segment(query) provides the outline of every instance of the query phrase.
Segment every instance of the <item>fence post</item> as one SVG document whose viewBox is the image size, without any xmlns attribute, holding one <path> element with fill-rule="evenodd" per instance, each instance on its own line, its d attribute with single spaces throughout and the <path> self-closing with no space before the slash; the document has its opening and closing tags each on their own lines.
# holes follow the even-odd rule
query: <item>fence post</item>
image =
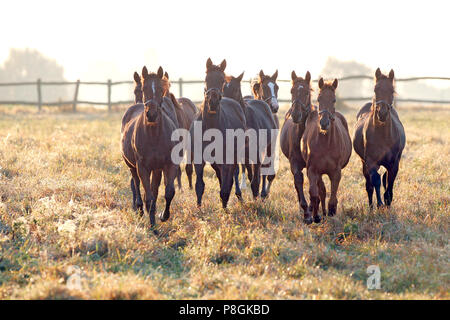
<svg viewBox="0 0 450 320">
<path fill-rule="evenodd" d="M 39 79 L 41 78 L 37 79 L 37 86 L 38 102 L 38 110 L 40 113 L 42 105 L 42 101 L 41 84 L 41 79 Z"/>
<path fill-rule="evenodd" d="M 73 104 L 72 109 L 73 107 L 73 112 L 76 112 L 76 107 L 78 99 L 78 94 L 79 90 L 80 80 L 78 79 L 76 83 L 75 91 L 74 95 Z"/>
<path fill-rule="evenodd" d="M 110 112 L 112 107 L 111 104 L 111 91 L 112 87 L 111 83 L 111 79 L 108 79 L 107 85 L 108 87 L 108 111 Z"/>
<path fill-rule="evenodd" d="M 179 97 L 182 97 L 183 95 L 183 91 L 182 87 L 183 83 L 183 79 L 181 78 L 179 78 Z"/>
</svg>

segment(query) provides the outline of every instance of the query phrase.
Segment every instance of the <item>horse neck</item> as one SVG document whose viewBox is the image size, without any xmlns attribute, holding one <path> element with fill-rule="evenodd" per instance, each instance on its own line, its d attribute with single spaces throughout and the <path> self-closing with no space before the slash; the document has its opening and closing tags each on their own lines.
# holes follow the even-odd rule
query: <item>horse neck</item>
<svg viewBox="0 0 450 320">
<path fill-rule="evenodd" d="M 220 106 L 217 112 L 218 113 L 213 116 L 211 116 L 207 111 L 206 101 L 203 102 L 202 113 L 202 117 L 203 127 L 207 129 L 208 128 L 219 128 L 220 118 L 221 114 L 221 110 Z"/>
<path fill-rule="evenodd" d="M 376 119 L 376 115 L 374 106 L 372 104 L 371 117 L 371 123 L 375 131 L 387 138 L 391 138 L 393 135 L 392 128 L 393 130 L 392 119 L 392 113 L 393 112 L 389 111 L 388 119 L 383 123 L 381 123 Z"/>
</svg>

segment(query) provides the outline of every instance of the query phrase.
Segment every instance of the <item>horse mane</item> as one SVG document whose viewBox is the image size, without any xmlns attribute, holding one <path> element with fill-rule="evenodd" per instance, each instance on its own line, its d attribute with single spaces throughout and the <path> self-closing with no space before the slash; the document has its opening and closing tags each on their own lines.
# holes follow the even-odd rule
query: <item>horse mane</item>
<svg viewBox="0 0 450 320">
<path fill-rule="evenodd" d="M 220 65 L 211 65 L 206 71 L 206 73 L 213 71 L 218 71 L 223 73 L 225 72 L 221 69 Z"/>
<path fill-rule="evenodd" d="M 325 89 L 330 89 L 334 91 L 335 91 L 335 89 L 333 85 L 333 81 L 328 81 L 324 82 L 324 83 L 321 89 L 320 89 L 321 91 Z"/>
<path fill-rule="evenodd" d="M 225 75 L 225 80 L 228 84 L 233 78 L 233 76 L 227 75 Z"/>
<path fill-rule="evenodd" d="M 265 75 L 261 78 L 260 76 L 257 77 L 257 81 L 256 82 L 261 84 L 262 83 L 266 80 L 272 80 L 271 76 L 267 75 Z"/>
</svg>

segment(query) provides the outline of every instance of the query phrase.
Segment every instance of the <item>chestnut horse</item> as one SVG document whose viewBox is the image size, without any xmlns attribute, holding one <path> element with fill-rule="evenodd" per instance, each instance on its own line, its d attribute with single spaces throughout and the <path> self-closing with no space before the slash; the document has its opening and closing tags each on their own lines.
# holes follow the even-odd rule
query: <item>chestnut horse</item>
<svg viewBox="0 0 450 320">
<path fill-rule="evenodd" d="M 174 182 L 179 166 L 173 163 L 171 157 L 171 152 L 176 143 L 171 140 L 172 132 L 179 127 L 172 119 L 176 114 L 169 115 L 166 110 L 172 110 L 164 105 L 172 105 L 171 100 L 163 95 L 167 82 L 163 77 L 163 69 L 159 68 L 157 74 L 148 72 L 145 66 L 142 72 L 142 87 L 144 102 L 144 111 L 127 123 L 123 131 L 122 140 L 122 155 L 125 162 L 129 167 L 134 181 L 133 194 L 138 210 L 142 213 L 143 205 L 140 193 L 139 182 L 143 183 L 144 191 L 145 210 L 149 215 L 152 230 L 156 226 L 155 217 L 157 197 L 162 174 L 164 174 L 166 208 L 160 215 L 161 222 L 170 218 L 170 205 L 175 193 Z"/>
<path fill-rule="evenodd" d="M 311 75 L 308 70 L 304 78 L 297 76 L 294 70 L 291 74 L 292 84 L 291 92 L 292 98 L 292 106 L 286 114 L 284 123 L 281 130 L 280 137 L 280 143 L 282 152 L 289 160 L 291 171 L 293 175 L 300 208 L 306 213 L 308 205 L 304 195 L 303 189 L 304 177 L 302 170 L 306 167 L 306 163 L 301 153 L 301 141 L 305 128 L 306 122 L 312 110 L 311 97 Z"/>
<path fill-rule="evenodd" d="M 251 88 L 255 99 L 264 101 L 270 106 L 276 126 L 276 128 L 279 128 L 279 122 L 277 114 L 279 108 L 278 99 L 278 90 L 279 88 L 276 82 L 278 75 L 278 70 L 271 76 L 265 75 L 263 71 L 264 70 L 260 70 L 259 76 L 256 82 L 252 84 Z M 275 174 L 267 176 L 268 184 L 266 188 L 266 175 L 263 175 L 262 180 L 262 186 L 261 197 L 266 198 L 269 193 L 271 185 L 275 177 Z M 270 152 L 268 156 L 271 156 Z"/>
<path fill-rule="evenodd" d="M 306 121 L 306 126 L 303 135 L 301 149 L 303 158 L 306 162 L 307 174 L 309 182 L 310 205 L 304 216 L 305 223 L 310 224 L 313 220 L 311 216 L 312 211 L 315 223 L 319 223 L 322 219 L 318 213 L 319 205 L 319 196 L 322 203 L 323 216 L 325 213 L 325 204 L 326 190 L 321 175 L 326 174 L 330 178 L 331 184 L 331 192 L 330 199 L 328 203 L 328 215 L 332 216 L 336 213 L 338 200 L 337 199 L 337 192 L 341 177 L 341 171 L 348 163 L 352 150 L 352 146 L 347 123 L 343 115 L 335 110 L 336 95 L 335 93 L 338 83 L 336 78 L 333 83 L 324 83 L 323 77 L 319 81 L 319 93 L 318 98 L 319 106 L 319 110 L 313 110 Z"/>
<path fill-rule="evenodd" d="M 164 74 L 165 81 L 164 96 L 168 97 L 171 99 L 179 127 L 188 130 L 198 111 L 198 110 L 194 103 L 189 98 L 182 97 L 177 100 L 174 95 L 170 91 L 170 85 L 168 73 L 166 71 Z M 144 111 L 144 106 L 142 103 L 142 87 L 139 75 L 135 71 L 134 75 L 135 87 L 134 91 L 135 99 L 135 105 L 128 108 L 123 117 L 121 131 L 122 132 L 124 127 L 129 121 L 137 116 Z M 185 168 L 189 184 L 189 188 L 192 189 L 192 178 L 193 168 L 192 164 L 186 164 Z M 177 174 L 178 186 L 181 190 L 181 168 Z"/>
<path fill-rule="evenodd" d="M 394 72 L 392 69 L 388 76 L 382 74 L 378 67 L 375 74 L 375 96 L 372 103 L 368 103 L 358 112 L 353 143 L 354 150 L 361 157 L 363 168 L 363 174 L 366 180 L 366 188 L 370 208 L 373 207 L 372 201 L 374 187 L 376 192 L 377 202 L 378 207 L 383 205 L 381 198 L 380 189 L 381 181 L 380 176 L 377 172 L 380 166 L 384 166 L 387 170 L 383 175 L 383 185 L 385 189 L 384 198 L 385 203 L 388 207 L 392 203 L 393 197 L 393 186 L 398 172 L 400 159 L 406 142 L 405 132 L 402 124 L 396 111 L 393 107 L 394 92 Z"/>
<path fill-rule="evenodd" d="M 239 129 L 246 130 L 245 116 L 239 103 L 229 98 L 223 97 L 222 90 L 225 79 L 224 71 L 226 67 L 226 59 L 219 65 L 214 65 L 209 57 L 206 64 L 206 71 L 204 100 L 199 114 L 196 120 L 201 121 L 202 131 L 204 134 L 207 129 L 216 129 L 222 134 L 223 140 L 223 158 L 220 163 L 212 162 L 211 165 L 215 171 L 220 185 L 220 195 L 223 208 L 226 208 L 229 198 L 233 182 L 234 173 L 238 164 L 238 160 L 237 156 L 245 146 L 237 146 L 235 142 L 233 146 L 227 145 L 226 132 L 227 129 L 235 130 Z M 197 204 L 200 208 L 205 186 L 203 179 L 205 160 L 202 156 L 201 163 L 194 163 L 196 175 L 196 182 L 195 187 L 197 198 Z M 233 163 L 226 163 L 227 155 L 233 152 Z M 194 139 L 191 139 L 191 160 L 193 156 L 194 144 Z M 191 137 L 194 137 L 194 125 L 192 125 L 190 131 Z M 202 155 L 206 145 L 202 140 Z"/>
<path fill-rule="evenodd" d="M 226 83 L 224 83 L 223 92 L 224 96 L 235 100 L 240 104 L 245 114 L 247 129 L 253 129 L 256 133 L 256 141 L 251 142 L 255 144 L 257 158 L 255 163 L 248 163 L 249 157 L 247 156 L 245 160 L 249 179 L 251 183 L 251 187 L 253 196 L 256 199 L 259 195 L 259 189 L 261 177 L 260 170 L 262 158 L 272 146 L 272 130 L 278 129 L 277 128 L 270 108 L 266 102 L 258 100 L 244 100 L 241 90 L 241 81 L 243 77 L 243 72 L 239 77 L 227 76 L 226 79 Z M 267 141 L 264 145 L 260 145 L 260 130 L 265 130 Z M 238 190 L 238 180 L 239 168 L 238 166 L 235 175 L 236 193 Z M 243 177 L 241 178 L 245 181 L 244 167 L 242 166 Z"/>
</svg>

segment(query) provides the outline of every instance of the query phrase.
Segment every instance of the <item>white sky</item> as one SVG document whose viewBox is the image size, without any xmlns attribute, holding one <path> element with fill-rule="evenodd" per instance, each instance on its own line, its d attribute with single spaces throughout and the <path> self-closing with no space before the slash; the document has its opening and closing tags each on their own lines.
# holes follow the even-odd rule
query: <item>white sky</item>
<svg viewBox="0 0 450 320">
<path fill-rule="evenodd" d="M 262 68 L 271 75 L 278 67 L 280 78 L 288 79 L 293 68 L 301 75 L 308 69 L 316 79 L 327 57 L 332 56 L 345 60 L 354 60 L 364 63 L 373 68 L 380 67 L 385 71 L 394 68 L 397 76 L 418 75 L 450 76 L 449 49 L 449 6 L 446 1 L 398 1 L 388 0 L 367 1 L 323 0 L 306 2 L 302 1 L 265 0 L 177 1 L 162 0 L 156 1 L 83 1 L 51 1 L 47 0 L 33 1 L 10 0 L 2 3 L 0 22 L 0 64 L 8 56 L 9 48 L 35 48 L 64 66 L 66 79 L 103 80 L 110 77 L 114 80 L 131 80 L 134 70 L 140 71 L 145 63 L 150 70 L 156 70 L 159 65 L 169 72 L 172 79 L 179 77 L 200 79 L 204 77 L 206 58 L 211 57 L 216 64 L 226 57 L 228 64 L 227 73 L 237 75 L 245 69 L 247 78 L 254 75 Z"/>
</svg>

